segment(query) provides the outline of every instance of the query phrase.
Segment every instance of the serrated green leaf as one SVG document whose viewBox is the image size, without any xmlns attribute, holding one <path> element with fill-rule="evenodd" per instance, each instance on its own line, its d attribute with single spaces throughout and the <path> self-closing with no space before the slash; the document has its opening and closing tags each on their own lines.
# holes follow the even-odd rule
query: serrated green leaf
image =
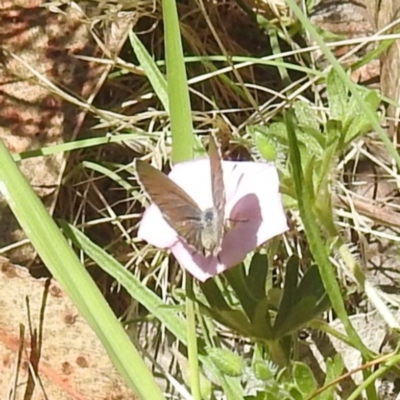
<svg viewBox="0 0 400 400">
<path fill-rule="evenodd" d="M 314 155 L 322 156 L 324 148 L 326 139 L 323 137 L 319 131 L 313 131 L 309 127 L 308 130 L 303 130 L 303 127 L 296 130 L 296 135 L 300 145 L 302 153 L 307 156 L 307 159 Z"/>
<path fill-rule="evenodd" d="M 215 366 L 225 375 L 233 377 L 238 377 L 242 376 L 244 368 L 244 363 L 242 358 L 238 355 L 229 350 L 220 348 L 208 348 L 207 351 L 208 354 Z"/>
<path fill-rule="evenodd" d="M 346 145 L 350 143 L 361 135 L 370 130 L 371 126 L 369 122 L 364 120 L 363 116 L 359 113 L 360 109 L 354 109 L 345 121 L 344 127 L 345 137 L 345 141 Z"/>
<path fill-rule="evenodd" d="M 263 135 L 267 137 L 275 137 L 278 141 L 278 142 L 287 144 L 287 133 L 285 125 L 283 122 L 275 122 L 266 127 L 258 127 L 258 128 Z"/>
<path fill-rule="evenodd" d="M 330 118 L 336 120 L 342 121 L 346 119 L 348 107 L 349 92 L 347 88 L 335 70 L 331 70 L 327 78 L 327 88 L 328 98 L 330 113 Z"/>
<path fill-rule="evenodd" d="M 293 106 L 296 117 L 300 126 L 305 129 L 309 128 L 319 132 L 320 129 L 319 123 L 315 111 L 311 108 L 309 104 L 302 101 L 296 101 Z"/>
<path fill-rule="evenodd" d="M 352 96 L 349 103 L 349 108 L 348 115 L 345 132 L 346 132 L 345 143 L 347 144 L 351 142 L 361 135 L 365 134 L 373 128 L 370 121 L 364 117 L 364 113 L 356 99 Z M 380 100 L 376 92 L 372 91 L 366 94 L 363 92 L 363 98 L 368 106 L 372 112 L 376 112 L 378 107 L 380 103 Z"/>
<path fill-rule="evenodd" d="M 322 133 L 320 129 L 314 129 L 310 127 L 300 127 L 300 132 L 302 132 L 301 137 L 303 138 L 304 144 L 308 144 L 311 139 L 312 140 L 313 150 L 314 148 L 313 152 L 317 154 L 323 154 L 323 149 L 325 148 L 326 144 L 326 138 L 324 133 Z"/>
<path fill-rule="evenodd" d="M 269 363 L 263 360 L 264 361 L 258 361 L 254 362 L 253 367 L 254 372 L 256 377 L 261 380 L 264 381 L 268 381 L 274 378 L 274 375 L 276 371 L 276 367 L 274 367 L 272 363 Z"/>
</svg>

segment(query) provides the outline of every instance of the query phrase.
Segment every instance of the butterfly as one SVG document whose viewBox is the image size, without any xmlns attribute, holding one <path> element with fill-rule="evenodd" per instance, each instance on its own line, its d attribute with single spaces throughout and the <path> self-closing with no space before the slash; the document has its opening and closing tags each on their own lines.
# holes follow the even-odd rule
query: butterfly
<svg viewBox="0 0 400 400">
<path fill-rule="evenodd" d="M 209 147 L 208 151 L 210 162 L 212 196 L 213 206 L 204 210 L 200 209 L 197 203 L 180 187 L 166 175 L 149 164 L 138 159 L 135 160 L 136 173 L 138 181 L 153 203 L 160 209 L 161 213 L 166 221 L 188 245 L 207 256 L 211 255 L 215 256 L 220 250 L 225 231 L 224 227 L 225 217 L 225 192 L 221 159 L 214 136 L 210 135 Z"/>
</svg>

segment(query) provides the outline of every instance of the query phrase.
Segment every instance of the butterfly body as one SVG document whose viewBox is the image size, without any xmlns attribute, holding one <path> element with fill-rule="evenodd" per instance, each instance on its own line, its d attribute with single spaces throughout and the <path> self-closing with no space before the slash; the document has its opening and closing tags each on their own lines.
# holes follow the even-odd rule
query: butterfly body
<svg viewBox="0 0 400 400">
<path fill-rule="evenodd" d="M 206 256 L 210 254 L 215 255 L 220 249 L 220 245 L 222 241 L 222 236 L 223 232 L 220 232 L 219 227 L 221 223 L 220 219 L 218 215 L 218 211 L 214 208 L 209 208 L 203 211 L 202 220 L 201 241 L 203 248 L 203 252 Z"/>
<path fill-rule="evenodd" d="M 224 220 L 225 198 L 221 160 L 213 137 L 211 135 L 209 150 L 211 177 L 211 185 L 213 202 L 213 206 L 202 211 L 197 203 L 180 187 L 167 176 L 150 165 L 140 160 L 135 161 L 137 177 L 143 188 L 148 194 L 152 201 L 160 210 L 164 218 L 167 222 L 187 244 L 205 255 L 216 255 L 220 249 L 224 233 Z"/>
</svg>

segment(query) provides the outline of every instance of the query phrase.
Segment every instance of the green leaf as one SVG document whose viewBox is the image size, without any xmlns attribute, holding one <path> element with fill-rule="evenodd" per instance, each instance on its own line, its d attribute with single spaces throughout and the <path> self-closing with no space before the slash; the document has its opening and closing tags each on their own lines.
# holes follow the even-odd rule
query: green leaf
<svg viewBox="0 0 400 400">
<path fill-rule="evenodd" d="M 318 166 L 315 170 L 316 174 L 316 183 L 315 192 L 319 194 L 321 191 L 323 186 L 327 187 L 331 179 L 332 173 L 334 169 L 334 164 L 335 160 L 338 156 L 338 149 L 341 140 L 341 136 L 339 130 L 337 129 L 339 124 L 336 123 L 336 121 L 328 121 L 327 126 L 327 143 L 325 149 L 324 154 Z"/>
<path fill-rule="evenodd" d="M 258 391 L 256 395 L 246 396 L 245 395 L 244 400 L 278 400 L 278 399 L 277 397 L 267 389 L 265 392 Z M 283 399 L 279 399 L 280 400 L 282 400 Z"/>
<path fill-rule="evenodd" d="M 303 396 L 297 388 L 294 387 L 289 390 L 290 394 L 290 400 L 304 400 L 304 398 Z"/>
<path fill-rule="evenodd" d="M 325 361 L 326 367 L 326 374 L 324 386 L 328 386 L 328 384 L 334 381 L 342 374 L 344 369 L 344 365 L 343 360 L 340 354 L 336 354 L 333 359 L 328 357 Z M 316 397 L 316 400 L 331 400 L 334 396 L 335 389 L 338 385 L 329 385 L 329 387 Z"/>
<path fill-rule="evenodd" d="M 326 139 L 321 135 L 320 131 L 315 131 L 310 128 L 306 129 L 299 127 L 296 132 L 297 137 L 299 142 L 299 146 L 301 150 L 303 157 L 307 155 L 307 159 L 312 156 L 316 155 L 320 157 L 323 153 Z M 308 160 L 304 160 L 305 162 Z"/>
<path fill-rule="evenodd" d="M 250 320 L 252 320 L 254 316 L 255 310 L 257 304 L 253 295 L 250 289 L 247 285 L 246 277 L 245 275 L 243 266 L 237 266 L 236 268 L 228 269 L 224 274 L 230 285 L 236 294 L 241 306 Z"/>
<path fill-rule="evenodd" d="M 221 372 L 226 375 L 233 377 L 239 377 L 243 375 L 244 365 L 243 359 L 238 355 L 229 350 L 220 348 L 208 348 L 207 350 L 208 354 L 212 361 Z"/>
<path fill-rule="evenodd" d="M 313 130 L 320 133 L 320 125 L 315 111 L 311 108 L 309 104 L 302 101 L 296 101 L 293 106 L 295 114 L 299 124 L 303 129 L 308 130 L 308 129 Z"/>
<path fill-rule="evenodd" d="M 285 279 L 284 293 L 274 325 L 274 337 L 278 339 L 286 336 L 308 323 L 322 312 L 328 308 L 330 304 L 320 277 L 319 270 L 315 265 L 307 269 L 307 270 L 297 287 L 297 279 L 298 269 L 289 262 L 287 266 L 287 273 Z M 297 259 L 293 256 L 290 260 Z"/>
<path fill-rule="evenodd" d="M 297 256 L 292 256 L 288 261 L 286 265 L 286 272 L 283 292 L 277 315 L 275 321 L 274 326 L 274 330 L 278 329 L 278 327 L 282 325 L 285 319 L 288 317 L 293 304 L 293 294 L 297 289 L 299 266 L 299 260 Z"/>
<path fill-rule="evenodd" d="M 333 359 L 329 358 L 327 358 L 326 363 L 326 373 L 325 384 L 334 380 L 342 374 L 345 366 L 341 354 L 339 354 L 339 353 L 335 355 Z"/>
<path fill-rule="evenodd" d="M 267 280 L 268 268 L 268 256 L 265 254 L 255 253 L 252 258 L 250 264 L 248 274 L 246 280 L 247 286 L 256 300 L 260 300 L 265 297 L 266 284 Z"/>
<path fill-rule="evenodd" d="M 320 164 L 316 159 L 317 157 L 313 155 L 308 160 L 304 160 L 303 167 L 304 171 L 303 190 L 308 193 L 311 203 L 314 204 L 316 195 L 319 195 L 319 192 L 316 192 L 315 188 L 316 184 L 315 180 L 316 180 L 315 176 Z"/>
<path fill-rule="evenodd" d="M 253 323 L 254 337 L 262 341 L 272 340 L 273 338 L 271 319 L 269 312 L 270 305 L 269 298 L 270 297 L 266 297 L 259 301 L 256 307 Z"/>
<path fill-rule="evenodd" d="M 240 383 L 240 380 L 236 378 L 227 375 L 223 375 L 208 356 L 202 354 L 198 356 L 200 356 L 202 360 L 204 368 L 207 374 L 207 377 L 212 377 L 212 381 L 216 383 L 221 386 L 221 390 L 227 400 L 243 400 L 243 389 Z"/>
<path fill-rule="evenodd" d="M 378 110 L 379 107 L 381 102 L 381 98 L 377 92 L 373 90 L 370 90 L 364 98 L 364 100 L 371 110 L 375 111 Z"/>
<path fill-rule="evenodd" d="M 326 292 L 322 281 L 318 267 L 316 265 L 312 265 L 311 267 L 307 269 L 300 282 L 299 286 L 296 291 L 294 296 L 295 298 L 294 302 L 296 303 L 299 299 L 309 295 L 312 295 L 319 299 L 320 298 L 325 295 Z"/>
<path fill-rule="evenodd" d="M 348 107 L 349 93 L 348 89 L 339 76 L 335 70 L 331 70 L 327 78 L 327 90 L 330 113 L 330 119 L 341 121 L 346 121 L 348 114 Z"/>
<path fill-rule="evenodd" d="M 347 145 L 350 143 L 361 135 L 366 133 L 372 129 L 371 123 L 368 119 L 364 118 L 364 113 L 357 101 L 354 97 L 352 97 L 349 106 L 349 113 L 348 122 L 346 128 L 346 133 L 344 141 Z M 365 97 L 363 96 L 366 103 L 369 107 L 371 112 L 376 112 L 378 107 L 380 103 L 380 99 L 377 93 L 371 90 Z"/>
<path fill-rule="evenodd" d="M 212 308 L 229 310 L 230 308 L 226 298 L 221 291 L 220 287 L 217 284 L 216 280 L 209 279 L 205 282 L 198 283 L 203 293 L 209 304 Z"/>
<path fill-rule="evenodd" d="M 274 122 L 268 126 L 251 126 L 246 129 L 252 136 L 256 140 L 256 135 L 262 136 L 268 138 L 275 138 L 278 143 L 287 145 L 287 137 L 286 128 L 283 122 Z"/>
<path fill-rule="evenodd" d="M 210 398 L 213 391 L 213 386 L 209 379 L 205 378 L 207 377 L 200 372 L 199 373 L 199 384 L 200 388 L 201 398 L 204 399 Z M 190 366 L 187 360 L 182 356 L 178 358 L 178 362 L 180 367 L 183 380 L 186 385 L 190 386 L 191 371 Z"/>
<path fill-rule="evenodd" d="M 262 135 L 256 135 L 255 138 L 255 143 L 258 150 L 261 155 L 266 161 L 270 161 L 271 162 L 275 161 L 277 156 L 276 141 L 273 140 Z"/>
<path fill-rule="evenodd" d="M 336 143 L 338 143 L 340 148 L 342 148 L 342 144 L 344 140 L 344 135 L 342 134 L 343 130 L 342 122 L 337 120 L 329 119 L 326 124 L 325 127 L 325 134 L 327 139 L 325 148 L 327 148 L 331 146 Z"/>
<path fill-rule="evenodd" d="M 306 364 L 298 362 L 293 363 L 293 370 L 292 370 L 294 382 L 295 382 L 296 386 L 302 394 L 304 396 L 308 396 L 312 394 L 317 388 L 317 383 L 313 374 L 310 368 Z"/>
<path fill-rule="evenodd" d="M 265 126 L 249 126 L 245 129 L 252 137 L 258 151 L 264 159 L 274 161 L 279 168 L 286 160 L 284 156 L 286 153 L 285 149 L 287 148 L 287 140 L 286 129 L 282 123 L 273 123 L 267 127 Z"/>
<path fill-rule="evenodd" d="M 253 363 L 253 368 L 255 375 L 257 378 L 266 382 L 274 378 L 274 376 L 276 372 L 276 367 L 271 363 L 267 362 L 263 360 L 258 360 Z"/>
<path fill-rule="evenodd" d="M 242 311 L 236 310 L 216 310 L 213 308 L 208 310 L 209 314 L 215 319 L 219 322 L 241 334 L 247 337 L 254 337 L 255 334 L 253 325 L 250 323 L 246 315 Z"/>
<path fill-rule="evenodd" d="M 291 334 L 305 325 L 311 322 L 316 313 L 314 311 L 317 304 L 317 299 L 313 296 L 308 296 L 299 299 L 297 303 L 292 306 L 290 310 L 290 314 L 282 321 L 279 326 L 274 327 L 274 337 L 283 338 Z"/>
<path fill-rule="evenodd" d="M 334 309 L 344 325 L 346 331 L 354 346 L 361 350 L 365 354 L 369 354 L 369 350 L 365 346 L 349 320 L 339 286 L 336 277 L 334 268 L 330 261 L 324 242 L 320 235 L 319 226 L 315 223 L 316 219 L 313 213 L 313 209 L 310 195 L 307 191 L 303 190 L 303 183 L 304 179 L 303 175 L 301 159 L 298 143 L 295 132 L 295 124 L 293 114 L 289 111 L 286 115 L 285 119 L 287 128 L 290 147 L 289 155 L 293 169 L 293 178 L 295 185 L 300 214 L 302 218 L 307 239 L 314 258 L 318 265 L 323 282 Z"/>
<path fill-rule="evenodd" d="M 197 301 L 202 308 L 203 312 L 211 316 L 219 322 L 246 336 L 254 337 L 254 328 L 246 314 L 243 311 L 234 309 L 229 305 L 216 284 L 213 280 L 209 280 L 204 283 L 199 284 L 203 293 L 209 304 L 209 306 L 206 305 L 197 300 Z"/>
</svg>

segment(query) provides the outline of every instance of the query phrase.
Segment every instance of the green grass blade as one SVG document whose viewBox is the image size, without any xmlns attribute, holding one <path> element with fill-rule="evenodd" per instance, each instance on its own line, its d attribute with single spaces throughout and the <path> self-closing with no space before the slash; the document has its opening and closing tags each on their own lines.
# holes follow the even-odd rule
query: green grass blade
<svg viewBox="0 0 400 400">
<path fill-rule="evenodd" d="M 92 138 L 79 140 L 41 148 L 21 153 L 16 154 L 12 154 L 14 161 L 19 161 L 25 159 L 41 156 L 57 154 L 80 149 L 103 145 L 110 143 L 116 143 L 123 142 L 131 140 L 137 140 L 138 135 L 143 135 L 142 131 L 135 133 L 113 135 L 109 135 L 101 137 Z"/>
<path fill-rule="evenodd" d="M 167 69 L 168 91 L 173 146 L 172 153 L 172 162 L 175 163 L 188 160 L 193 159 L 193 154 L 194 142 L 189 93 L 188 88 L 182 45 L 176 2 L 173 0 L 163 0 L 163 11 L 165 40 L 166 62 Z"/>
<path fill-rule="evenodd" d="M 172 137 L 172 162 L 176 163 L 194 158 L 194 146 L 195 142 L 194 138 L 190 102 L 189 91 L 184 60 L 178 14 L 176 1 L 172 0 L 162 0 L 164 26 L 166 63 L 167 69 L 168 91 Z M 197 346 L 196 321 L 194 313 L 194 306 L 188 292 L 187 293 L 186 302 L 188 349 L 190 374 L 190 384 L 192 395 L 195 400 L 200 400 L 201 396 L 198 349 Z M 193 283 L 192 279 L 187 272 L 185 279 L 187 283 Z M 187 284 L 186 291 L 192 286 Z"/>
<path fill-rule="evenodd" d="M 87 161 L 83 161 L 80 165 L 84 168 L 87 168 L 97 172 L 100 174 L 105 176 L 112 180 L 118 184 L 128 192 L 132 192 L 134 188 L 131 184 L 126 181 L 117 173 L 111 170 L 104 166 L 94 162 Z"/>
<path fill-rule="evenodd" d="M 169 113 L 169 102 L 167 88 L 167 83 L 166 79 L 159 69 L 157 65 L 153 59 L 144 46 L 132 30 L 129 35 L 130 42 L 133 49 L 139 61 L 140 65 L 146 73 L 146 75 L 163 106 L 166 112 Z"/>
<path fill-rule="evenodd" d="M 25 233 L 31 241 L 46 266 L 49 270 L 60 283 L 87 322 L 98 336 L 116 367 L 129 385 L 142 399 L 164 399 L 164 398 L 153 377 L 145 365 L 140 355 L 131 342 L 85 268 L 79 262 L 77 257 L 48 213 L 45 208 L 16 165 L 2 142 L 0 140 L 0 190 Z"/>
<path fill-rule="evenodd" d="M 186 346 L 186 320 L 178 316 L 178 312 L 170 307 L 166 307 L 163 301 L 153 292 L 141 283 L 132 273 L 127 270 L 109 254 L 103 249 L 95 244 L 87 237 L 75 227 L 61 220 L 60 224 L 65 233 L 72 241 L 79 248 L 101 268 L 112 277 L 128 292 L 130 296 L 141 304 L 153 315 L 182 343 Z"/>
</svg>

